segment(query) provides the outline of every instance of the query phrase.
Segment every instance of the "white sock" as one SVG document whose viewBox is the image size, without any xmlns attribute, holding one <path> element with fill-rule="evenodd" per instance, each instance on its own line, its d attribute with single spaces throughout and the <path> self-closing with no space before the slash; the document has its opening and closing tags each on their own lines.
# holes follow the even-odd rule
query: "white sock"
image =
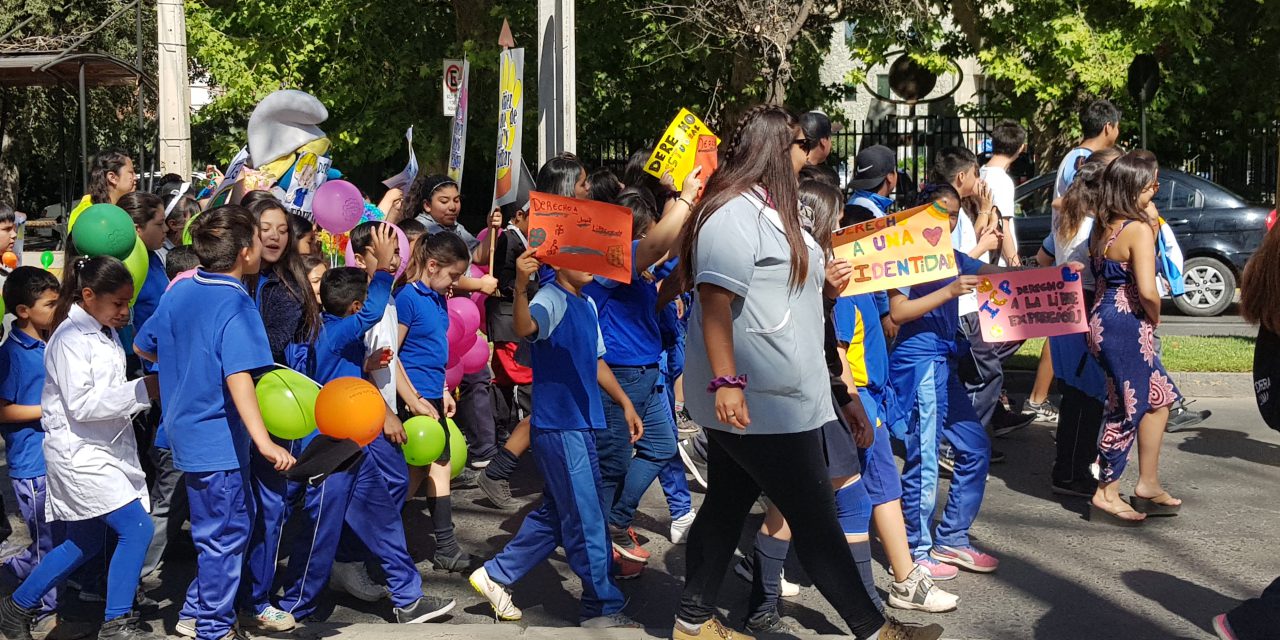
<svg viewBox="0 0 1280 640">
<path fill-rule="evenodd" d="M 690 634 L 697 634 L 701 629 L 703 625 L 686 622 L 677 618 L 676 621 L 676 626 L 683 631 Z"/>
</svg>

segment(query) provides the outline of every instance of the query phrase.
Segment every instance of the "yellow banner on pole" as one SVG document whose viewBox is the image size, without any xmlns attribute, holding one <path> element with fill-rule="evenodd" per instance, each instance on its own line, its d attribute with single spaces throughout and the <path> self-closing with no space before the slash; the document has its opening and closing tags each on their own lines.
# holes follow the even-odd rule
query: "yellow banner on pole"
<svg viewBox="0 0 1280 640">
<path fill-rule="evenodd" d="M 931 203 L 834 231 L 832 242 L 835 259 L 845 259 L 853 266 L 853 275 L 842 296 L 893 289 L 956 276 L 958 272 L 955 256 L 952 248 L 948 212 L 935 203 Z"/>
<path fill-rule="evenodd" d="M 704 122 L 686 108 L 682 108 L 659 140 L 645 165 L 645 171 L 654 176 L 660 178 L 667 172 L 671 173 L 677 191 L 682 191 L 684 180 L 696 165 L 699 137 L 704 135 L 715 137 L 716 146 L 720 141 Z M 704 182 L 708 176 L 702 175 Z"/>
</svg>

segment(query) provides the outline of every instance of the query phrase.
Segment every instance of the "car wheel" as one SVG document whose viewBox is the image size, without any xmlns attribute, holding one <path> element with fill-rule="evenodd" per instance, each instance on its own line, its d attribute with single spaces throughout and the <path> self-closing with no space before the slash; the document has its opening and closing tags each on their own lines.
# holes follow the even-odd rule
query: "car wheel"
<svg viewBox="0 0 1280 640">
<path fill-rule="evenodd" d="M 1185 294 L 1174 298 L 1175 304 L 1184 314 L 1197 317 L 1208 317 L 1220 315 L 1233 301 L 1236 288 L 1236 279 L 1234 273 L 1221 261 L 1208 257 L 1196 257 L 1185 260 L 1184 273 Z"/>
</svg>

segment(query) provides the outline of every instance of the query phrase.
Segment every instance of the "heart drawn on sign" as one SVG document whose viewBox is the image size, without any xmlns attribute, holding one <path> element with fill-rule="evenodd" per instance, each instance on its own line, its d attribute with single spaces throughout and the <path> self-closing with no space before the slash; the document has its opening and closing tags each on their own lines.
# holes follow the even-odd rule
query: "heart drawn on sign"
<svg viewBox="0 0 1280 640">
<path fill-rule="evenodd" d="M 923 230 L 923 234 L 925 238 L 931 245 L 936 247 L 942 236 L 942 231 L 941 227 L 934 227 Z"/>
</svg>

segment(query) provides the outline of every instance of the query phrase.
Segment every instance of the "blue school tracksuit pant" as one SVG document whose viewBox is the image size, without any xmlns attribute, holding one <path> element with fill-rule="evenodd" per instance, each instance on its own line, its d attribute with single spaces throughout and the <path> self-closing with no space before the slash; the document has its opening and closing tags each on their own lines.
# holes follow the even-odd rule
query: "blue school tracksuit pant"
<svg viewBox="0 0 1280 640">
<path fill-rule="evenodd" d="M 186 472 L 185 477 L 190 510 L 191 534 L 197 550 L 197 573 L 187 592 L 184 604 L 179 614 L 179 619 L 196 619 L 197 640 L 220 640 L 229 633 L 235 621 L 235 608 L 245 556 L 256 514 L 248 468 L 221 471 Z"/>
<path fill-rule="evenodd" d="M 365 457 L 354 471 L 355 479 L 350 501 L 345 513 L 338 560 L 344 562 L 374 560 L 384 571 L 392 605 L 402 608 L 410 606 L 423 596 L 422 578 L 408 551 L 401 512 L 407 496 L 408 482 L 407 464 L 400 449 L 381 436 L 365 447 Z"/>
<path fill-rule="evenodd" d="M 969 529 L 978 514 L 984 494 L 990 458 L 990 443 L 985 430 L 979 422 L 965 389 L 953 369 L 955 345 L 953 341 L 943 341 L 930 332 L 913 335 L 898 343 L 891 356 L 890 374 L 907 420 L 905 439 L 906 459 L 902 474 L 903 508 L 909 544 L 916 559 L 925 559 L 935 544 L 954 547 L 969 547 Z M 935 536 L 932 532 L 932 521 L 936 506 L 938 485 L 938 448 L 940 435 L 955 448 L 955 464 L 946 506 Z"/>
<path fill-rule="evenodd" d="M 247 556 L 242 607 L 257 615 L 271 605 L 271 596 L 274 591 L 277 564 L 283 543 L 284 529 L 296 500 L 302 496 L 302 525 L 289 545 L 289 563 L 282 580 L 284 591 L 276 607 L 301 620 L 315 611 L 317 599 L 327 586 L 343 525 L 343 518 L 353 489 L 354 475 L 349 471 L 329 475 L 317 486 L 287 479 L 255 451 L 251 455 L 252 478 L 259 514 L 252 533 Z M 284 443 L 295 456 L 301 453 L 300 442 Z"/>
<path fill-rule="evenodd" d="M 675 520 L 689 513 L 692 509 L 691 496 L 683 463 L 677 455 L 668 460 L 659 471 L 658 480 L 662 488 L 668 504 L 671 519 Z M 683 372 L 683 347 L 681 346 L 678 357 L 670 350 L 664 353 L 662 372 L 664 385 L 661 391 L 671 417 L 671 425 L 678 443 L 679 436 L 676 421 L 674 389 L 674 382 Z"/>
<path fill-rule="evenodd" d="M 12 596 L 15 603 L 24 608 L 31 609 L 37 607 L 42 599 L 55 585 L 59 585 L 77 568 L 87 561 L 98 557 L 103 550 L 106 528 L 110 527 L 116 533 L 118 540 L 107 571 L 107 589 L 104 620 L 109 621 L 129 614 L 132 608 L 143 563 L 153 530 L 150 519 L 140 501 L 136 499 L 105 515 L 85 520 L 66 522 L 66 539 L 50 551 L 15 591 Z"/>
<path fill-rule="evenodd" d="M 531 434 L 533 456 L 544 478 L 543 501 L 524 521 L 516 534 L 500 553 L 483 565 L 494 582 L 510 587 L 551 555 L 557 547 L 563 547 L 570 566 L 583 582 L 581 621 L 622 611 L 625 602 L 623 595 L 611 577 L 612 548 L 606 525 L 607 507 L 604 496 L 598 491 L 600 473 L 596 450 L 595 436 L 598 432 L 582 430 L 548 430 L 533 428 Z"/>
<path fill-rule="evenodd" d="M 46 476 L 29 478 L 12 478 L 11 484 L 17 499 L 19 511 L 27 528 L 31 542 L 25 550 L 7 559 L 4 564 L 19 581 L 24 581 L 52 550 L 65 539 L 65 523 L 61 521 L 48 522 L 45 515 L 46 493 Z M 56 612 L 60 586 L 55 586 L 41 597 L 39 618 Z"/>
</svg>

